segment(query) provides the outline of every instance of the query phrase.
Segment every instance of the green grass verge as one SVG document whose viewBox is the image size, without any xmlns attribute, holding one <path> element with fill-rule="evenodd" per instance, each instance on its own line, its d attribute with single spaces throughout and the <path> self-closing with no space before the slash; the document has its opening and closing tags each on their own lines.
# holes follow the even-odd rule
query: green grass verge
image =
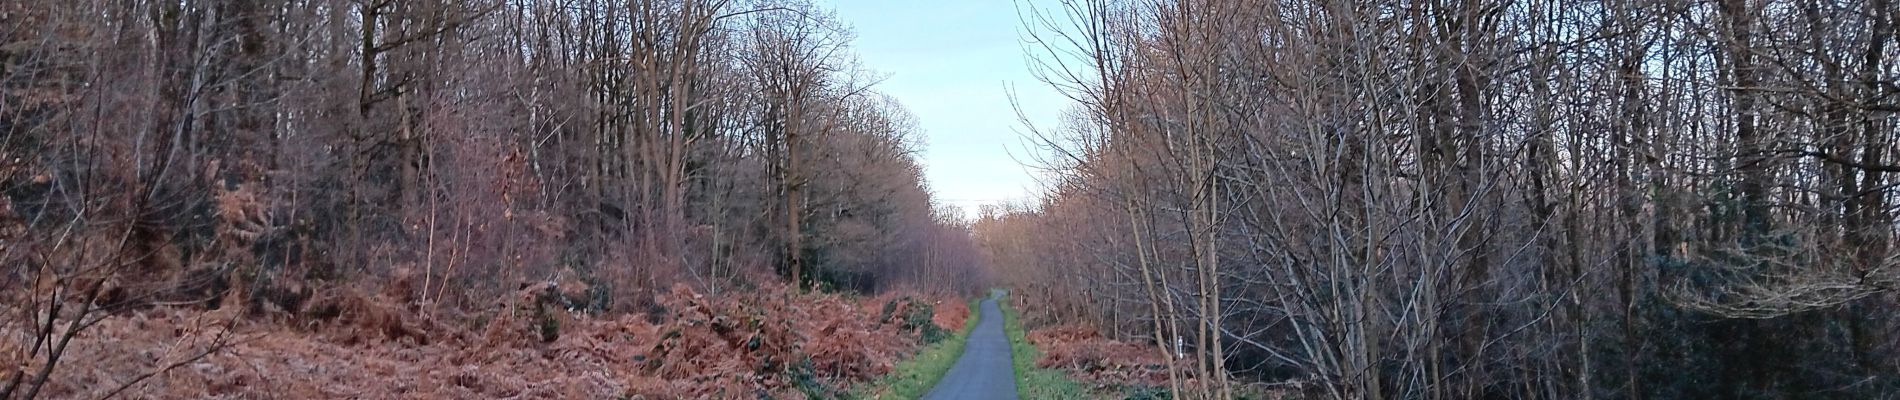
<svg viewBox="0 0 1900 400">
<path fill-rule="evenodd" d="M 972 299 L 968 305 L 970 314 L 960 332 L 951 337 L 925 347 L 914 356 L 895 365 L 891 373 L 860 388 L 847 397 L 862 399 L 917 399 L 922 397 L 941 379 L 960 357 L 970 334 L 976 325 L 980 316 L 979 299 Z"/>
<path fill-rule="evenodd" d="M 1036 367 L 1035 362 L 1040 356 L 1040 351 L 1026 340 L 1026 332 L 1017 317 L 1017 312 L 1010 307 L 1006 296 L 997 300 L 1003 311 L 1006 334 L 1010 343 L 1016 382 L 1019 397 L 1026 400 L 1053 400 L 1088 399 L 1092 397 L 1082 384 L 1072 379 L 1064 371 Z"/>
</svg>

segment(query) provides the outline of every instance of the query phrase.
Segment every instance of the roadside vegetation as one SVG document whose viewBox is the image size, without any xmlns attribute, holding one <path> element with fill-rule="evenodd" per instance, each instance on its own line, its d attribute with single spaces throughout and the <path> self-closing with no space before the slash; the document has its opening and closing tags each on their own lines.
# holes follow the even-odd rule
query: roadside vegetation
<svg viewBox="0 0 1900 400">
<path fill-rule="evenodd" d="M 997 300 L 1003 312 L 1005 332 L 1010 344 L 1015 379 L 1019 396 L 1024 399 L 1052 400 L 1093 398 L 1082 384 L 1072 379 L 1062 370 L 1036 367 L 1036 360 L 1041 359 L 1041 351 L 1026 339 L 1026 332 L 1018 317 L 1018 312 L 1012 307 L 1007 294 Z"/>
<path fill-rule="evenodd" d="M 912 357 L 897 364 L 892 372 L 856 391 L 851 397 L 865 399 L 917 399 L 922 397 L 943 378 L 961 356 L 970 335 L 978 321 L 978 315 L 973 314 L 979 307 L 980 298 L 972 298 L 965 305 L 963 322 L 960 330 L 933 343 L 927 343 Z"/>
</svg>

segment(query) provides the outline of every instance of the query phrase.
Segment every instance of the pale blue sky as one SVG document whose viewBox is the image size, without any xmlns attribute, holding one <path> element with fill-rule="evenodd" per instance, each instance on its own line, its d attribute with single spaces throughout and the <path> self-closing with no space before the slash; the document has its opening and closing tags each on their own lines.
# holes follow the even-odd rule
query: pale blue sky
<svg viewBox="0 0 1900 400">
<path fill-rule="evenodd" d="M 839 19 L 855 31 L 854 49 L 866 68 L 889 77 L 875 88 L 895 98 L 915 114 L 927 137 L 922 159 L 930 186 L 939 202 L 957 205 L 971 212 L 978 205 L 1031 198 L 1039 186 L 1032 169 L 1023 167 L 1022 161 L 1033 161 L 1018 134 L 1024 129 L 1008 95 L 1013 89 L 1025 114 L 1037 127 L 1052 127 L 1071 101 L 1033 76 L 1022 43 L 1022 27 L 1014 0 L 816 0 L 817 6 L 834 9 Z"/>
</svg>

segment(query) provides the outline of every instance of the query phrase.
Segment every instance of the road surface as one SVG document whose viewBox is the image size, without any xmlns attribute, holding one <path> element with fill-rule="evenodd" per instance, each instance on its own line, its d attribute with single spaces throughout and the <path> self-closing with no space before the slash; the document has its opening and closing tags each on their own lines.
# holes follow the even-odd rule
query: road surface
<svg viewBox="0 0 1900 400">
<path fill-rule="evenodd" d="M 1012 400 L 1017 398 L 1010 347 L 1004 332 L 1001 311 L 996 302 L 1002 291 L 997 291 L 981 302 L 979 320 L 969 337 L 962 355 L 947 373 L 923 399 L 928 400 Z"/>
</svg>

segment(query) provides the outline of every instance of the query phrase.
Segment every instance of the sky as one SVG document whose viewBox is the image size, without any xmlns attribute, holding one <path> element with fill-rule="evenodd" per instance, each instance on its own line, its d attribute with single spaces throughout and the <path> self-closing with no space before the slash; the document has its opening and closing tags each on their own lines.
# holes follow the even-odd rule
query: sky
<svg viewBox="0 0 1900 400">
<path fill-rule="evenodd" d="M 838 18 L 855 32 L 852 48 L 866 68 L 887 77 L 873 88 L 895 98 L 914 114 L 927 136 L 921 158 L 928 183 L 939 203 L 959 206 L 972 218 L 980 205 L 1033 199 L 1040 188 L 1035 169 L 1023 164 L 1035 162 L 1034 148 L 1020 137 L 1025 128 L 1010 98 L 1012 91 L 1030 123 L 1042 129 L 1052 127 L 1071 101 L 1032 74 L 1015 0 L 816 0 L 818 7 L 834 9 Z"/>
</svg>

